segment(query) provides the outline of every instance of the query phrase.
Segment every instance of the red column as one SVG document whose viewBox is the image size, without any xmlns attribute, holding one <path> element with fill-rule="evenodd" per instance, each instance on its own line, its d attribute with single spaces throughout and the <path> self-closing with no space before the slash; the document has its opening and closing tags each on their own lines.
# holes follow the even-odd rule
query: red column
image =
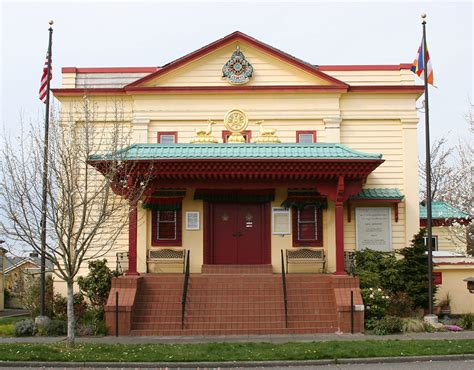
<svg viewBox="0 0 474 370">
<path fill-rule="evenodd" d="M 140 274 L 137 271 L 137 204 L 132 205 L 131 203 L 129 214 L 129 265 L 127 275 L 136 276 Z"/>
<path fill-rule="evenodd" d="M 342 201 L 336 201 L 335 206 L 335 224 L 336 258 L 336 268 L 335 275 L 345 275 L 346 273 L 344 269 L 344 210 Z"/>
</svg>

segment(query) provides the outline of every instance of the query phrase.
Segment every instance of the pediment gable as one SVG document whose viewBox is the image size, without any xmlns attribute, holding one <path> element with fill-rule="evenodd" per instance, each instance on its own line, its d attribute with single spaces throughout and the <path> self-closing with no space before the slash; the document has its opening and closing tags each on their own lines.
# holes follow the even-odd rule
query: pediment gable
<svg viewBox="0 0 474 370">
<path fill-rule="evenodd" d="M 212 86 L 216 87 L 249 86 L 314 86 L 348 88 L 347 84 L 322 72 L 316 67 L 239 32 L 234 33 L 191 53 L 168 64 L 159 70 L 132 83 L 127 86 L 132 88 L 145 87 L 183 87 Z M 238 80 L 233 82 L 230 75 L 223 76 L 223 67 L 234 56 L 240 52 L 245 59 L 234 63 L 232 67 L 241 68 L 247 68 L 244 72 L 252 72 L 247 82 L 240 84 Z"/>
</svg>

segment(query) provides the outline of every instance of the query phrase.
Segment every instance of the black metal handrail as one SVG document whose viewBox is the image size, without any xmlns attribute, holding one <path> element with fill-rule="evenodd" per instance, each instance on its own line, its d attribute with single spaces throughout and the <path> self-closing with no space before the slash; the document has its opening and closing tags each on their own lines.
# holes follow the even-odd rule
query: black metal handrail
<svg viewBox="0 0 474 370">
<path fill-rule="evenodd" d="M 285 267 L 283 250 L 281 250 L 281 257 L 282 277 L 282 282 L 284 298 L 285 319 L 285 328 L 288 328 L 288 300 L 287 295 L 286 278 Z"/>
<path fill-rule="evenodd" d="M 188 249 L 187 253 L 185 265 L 184 277 L 183 290 L 181 304 L 182 304 L 181 323 L 181 328 L 184 329 L 184 323 L 186 306 L 189 277 L 189 270 L 190 252 Z"/>
</svg>

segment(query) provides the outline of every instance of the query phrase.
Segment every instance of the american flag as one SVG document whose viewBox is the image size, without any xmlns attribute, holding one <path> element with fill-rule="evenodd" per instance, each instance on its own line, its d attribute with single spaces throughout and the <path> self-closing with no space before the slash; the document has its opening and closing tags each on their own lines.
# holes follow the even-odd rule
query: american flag
<svg viewBox="0 0 474 370">
<path fill-rule="evenodd" d="M 46 100 L 48 93 L 48 61 L 49 57 L 48 53 L 47 53 L 43 69 L 43 72 L 41 80 L 41 84 L 39 92 L 39 96 L 40 100 L 44 102 L 46 105 Z M 51 66 L 49 80 L 53 79 L 52 78 L 52 57 L 51 59 Z"/>
</svg>

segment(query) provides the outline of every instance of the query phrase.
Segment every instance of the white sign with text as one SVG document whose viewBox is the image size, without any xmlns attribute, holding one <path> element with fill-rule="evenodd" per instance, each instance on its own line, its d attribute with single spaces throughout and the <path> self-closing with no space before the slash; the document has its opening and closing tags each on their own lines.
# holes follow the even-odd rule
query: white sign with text
<svg viewBox="0 0 474 370">
<path fill-rule="evenodd" d="M 391 214 L 391 207 L 358 207 L 355 209 L 356 219 L 356 244 L 357 250 L 362 250 L 368 248 L 374 250 L 387 252 L 392 250 Z"/>
</svg>

